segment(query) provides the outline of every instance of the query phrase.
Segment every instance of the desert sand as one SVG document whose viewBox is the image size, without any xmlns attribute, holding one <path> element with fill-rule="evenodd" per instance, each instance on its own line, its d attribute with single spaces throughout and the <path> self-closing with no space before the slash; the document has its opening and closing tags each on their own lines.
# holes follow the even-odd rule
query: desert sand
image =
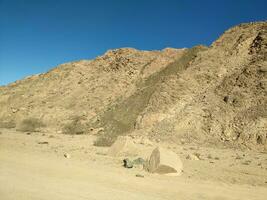
<svg viewBox="0 0 267 200">
<path fill-rule="evenodd" d="M 165 146 L 180 155 L 184 165 L 184 173 L 180 176 L 170 176 L 153 174 L 146 172 L 140 168 L 127 169 L 122 167 L 122 157 L 111 157 L 106 154 L 109 148 L 93 146 L 94 136 L 89 137 L 85 135 L 68 136 L 50 133 L 24 133 L 13 130 L 1 129 L 0 142 L 0 189 L 1 199 L 10 200 L 18 199 L 22 200 L 53 199 L 61 200 L 70 199 L 142 199 L 177 199 L 181 200 L 200 199 L 235 199 L 260 200 L 266 199 L 267 193 L 267 154 L 253 151 L 209 148 L 187 145 L 176 146 L 169 144 L 153 144 Z M 186 157 L 196 152 L 200 155 L 200 160 L 191 160 Z M 152 147 L 143 144 L 144 149 Z M 136 174 L 140 174 L 145 177 L 136 177 Z M 64 154 L 68 154 L 70 158 L 66 158 Z"/>
</svg>

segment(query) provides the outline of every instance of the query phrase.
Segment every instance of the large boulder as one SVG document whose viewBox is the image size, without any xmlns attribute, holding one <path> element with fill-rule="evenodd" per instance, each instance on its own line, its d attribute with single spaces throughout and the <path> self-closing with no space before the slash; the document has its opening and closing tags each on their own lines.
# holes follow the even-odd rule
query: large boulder
<svg viewBox="0 0 267 200">
<path fill-rule="evenodd" d="M 131 138 L 127 136 L 119 136 L 112 146 L 109 149 L 107 154 L 114 157 L 117 156 L 133 156 L 137 155 L 138 150 L 135 144 Z"/>
<path fill-rule="evenodd" d="M 149 172 L 154 173 L 163 174 L 176 175 L 180 175 L 183 169 L 183 165 L 181 160 L 179 156 L 175 153 L 169 150 L 160 147 L 156 147 L 152 152 L 148 161 L 146 165 L 146 168 Z"/>
</svg>

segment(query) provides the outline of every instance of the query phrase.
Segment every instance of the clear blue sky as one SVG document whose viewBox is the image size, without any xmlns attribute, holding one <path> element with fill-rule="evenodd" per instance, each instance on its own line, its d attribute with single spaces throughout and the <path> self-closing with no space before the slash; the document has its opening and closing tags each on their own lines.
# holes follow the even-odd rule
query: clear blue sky
<svg viewBox="0 0 267 200">
<path fill-rule="evenodd" d="M 234 25 L 244 22 L 267 20 L 267 0 L 168 0 L 64 0 L 0 0 L 0 85 L 6 84 L 29 75 L 44 72 L 62 63 L 82 59 L 91 59 L 102 54 L 107 50 L 112 48 L 129 47 L 146 50 L 159 49 L 167 47 L 183 48 L 201 44 L 209 45 L 225 30 Z"/>
</svg>

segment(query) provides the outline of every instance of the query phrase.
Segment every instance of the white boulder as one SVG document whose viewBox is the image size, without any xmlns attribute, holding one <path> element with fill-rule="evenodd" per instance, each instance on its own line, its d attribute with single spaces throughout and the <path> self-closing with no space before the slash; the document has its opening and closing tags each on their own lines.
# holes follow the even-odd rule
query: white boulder
<svg viewBox="0 0 267 200">
<path fill-rule="evenodd" d="M 138 151 L 136 146 L 131 138 L 127 136 L 119 136 L 112 146 L 109 149 L 107 153 L 107 155 L 115 157 L 118 156 L 123 156 L 136 155 Z"/>
<path fill-rule="evenodd" d="M 160 147 L 156 147 L 152 152 L 148 161 L 146 165 L 146 168 L 149 172 L 154 173 L 172 175 L 179 175 L 181 174 L 183 169 L 183 165 L 181 160 L 179 156 L 175 153 L 169 150 Z"/>
</svg>

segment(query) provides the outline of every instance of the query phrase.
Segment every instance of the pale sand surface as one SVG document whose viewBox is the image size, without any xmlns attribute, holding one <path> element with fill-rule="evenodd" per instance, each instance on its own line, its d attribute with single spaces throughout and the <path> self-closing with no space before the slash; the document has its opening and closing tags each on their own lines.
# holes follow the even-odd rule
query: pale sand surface
<svg viewBox="0 0 267 200">
<path fill-rule="evenodd" d="M 171 177 L 160 175 L 149 174 L 139 169 L 124 169 L 121 165 L 120 158 L 113 158 L 103 155 L 106 149 L 92 146 L 93 137 L 89 136 L 75 136 L 55 135 L 51 138 L 50 134 L 36 133 L 29 135 L 12 131 L 1 129 L 0 140 L 0 200 L 36 200 L 40 199 L 47 200 L 114 199 L 114 200 L 127 199 L 143 199 L 147 200 L 151 199 L 155 200 L 160 199 L 180 200 L 201 199 L 237 199 L 260 200 L 266 199 L 267 193 L 267 185 L 266 154 L 254 152 L 244 152 L 252 161 L 250 165 L 243 165 L 237 161 L 236 166 L 226 168 L 226 163 L 234 162 L 234 160 L 226 159 L 234 150 L 222 150 L 199 148 L 198 151 L 203 155 L 208 151 L 216 155 L 220 155 L 220 160 L 213 160 L 214 164 L 208 159 L 198 161 L 186 160 L 181 152 L 187 152 L 194 147 L 182 147 L 176 150 L 180 153 L 185 166 L 183 175 L 178 177 Z M 252 157 L 256 157 L 262 163 L 262 167 L 255 166 Z M 64 156 L 64 152 L 68 152 L 72 156 L 67 160 Z M 146 177 L 142 178 L 134 176 L 138 173 L 142 174 Z M 46 140 L 49 144 L 37 144 Z"/>
</svg>

